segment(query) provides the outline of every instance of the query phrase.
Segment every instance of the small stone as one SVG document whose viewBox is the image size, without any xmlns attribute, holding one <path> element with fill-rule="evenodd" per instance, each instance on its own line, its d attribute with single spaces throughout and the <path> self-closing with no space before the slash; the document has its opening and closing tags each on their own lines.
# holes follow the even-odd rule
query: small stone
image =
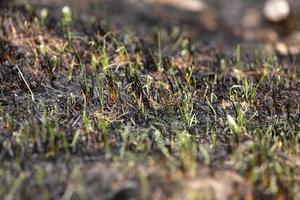
<svg viewBox="0 0 300 200">
<path fill-rule="evenodd" d="M 290 8 L 289 3 L 285 0 L 269 0 L 265 3 L 264 10 L 264 14 L 267 19 L 272 22 L 279 22 L 286 19 L 289 16 L 290 12 Z"/>
<path fill-rule="evenodd" d="M 282 43 L 283 42 L 278 42 L 275 47 L 278 52 L 282 55 L 288 55 L 289 51 L 289 50 L 286 44 Z"/>
</svg>

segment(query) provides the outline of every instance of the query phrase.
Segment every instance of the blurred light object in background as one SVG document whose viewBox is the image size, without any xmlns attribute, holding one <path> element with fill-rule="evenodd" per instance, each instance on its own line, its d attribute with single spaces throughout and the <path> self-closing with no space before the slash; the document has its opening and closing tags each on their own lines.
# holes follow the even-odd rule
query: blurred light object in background
<svg viewBox="0 0 300 200">
<path fill-rule="evenodd" d="M 145 0 L 146 2 L 151 3 L 157 3 L 164 4 L 170 6 L 176 7 L 185 10 L 195 12 L 200 12 L 207 8 L 207 6 L 203 1 L 197 0 L 184 0 L 186 1 L 180 0 Z"/>
<path fill-rule="evenodd" d="M 286 19 L 289 16 L 290 12 L 290 8 L 289 3 L 285 0 L 269 0 L 265 3 L 264 10 L 264 14 L 267 19 L 272 22 L 279 22 Z"/>
</svg>

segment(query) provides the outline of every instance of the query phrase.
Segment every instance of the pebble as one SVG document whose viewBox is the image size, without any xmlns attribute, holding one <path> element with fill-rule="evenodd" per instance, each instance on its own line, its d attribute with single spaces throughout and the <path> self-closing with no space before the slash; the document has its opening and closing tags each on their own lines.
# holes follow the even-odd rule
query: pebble
<svg viewBox="0 0 300 200">
<path fill-rule="evenodd" d="M 291 11 L 289 3 L 285 0 L 269 0 L 265 3 L 264 10 L 264 14 L 267 19 L 272 22 L 279 22 L 284 20 L 289 16 Z"/>
</svg>

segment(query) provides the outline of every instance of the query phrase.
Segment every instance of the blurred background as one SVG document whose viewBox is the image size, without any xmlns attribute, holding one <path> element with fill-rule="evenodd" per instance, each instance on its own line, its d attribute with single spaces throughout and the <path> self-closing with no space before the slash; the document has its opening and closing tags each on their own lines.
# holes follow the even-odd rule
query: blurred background
<svg viewBox="0 0 300 200">
<path fill-rule="evenodd" d="M 73 8 L 76 24 L 74 28 L 82 31 L 91 32 L 97 27 L 102 26 L 113 32 L 131 34 L 143 36 L 156 31 L 162 26 L 165 30 L 162 34 L 162 38 L 167 37 L 178 32 L 185 33 L 195 41 L 199 41 L 213 45 L 221 45 L 230 46 L 239 43 L 255 46 L 259 43 L 268 45 L 283 54 L 299 54 L 300 44 L 300 23 L 299 19 L 300 11 L 300 0 L 196 0 L 90 0 L 16 0 L 23 2 L 28 2 L 36 7 L 49 9 L 51 18 L 59 18 L 61 15 L 61 9 L 65 4 Z M 54 19 L 52 27 L 58 26 Z"/>
</svg>

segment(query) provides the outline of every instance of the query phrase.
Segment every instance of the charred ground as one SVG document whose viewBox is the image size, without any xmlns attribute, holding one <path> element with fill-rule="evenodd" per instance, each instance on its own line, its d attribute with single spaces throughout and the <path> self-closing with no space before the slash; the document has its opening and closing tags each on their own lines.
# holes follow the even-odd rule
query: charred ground
<svg viewBox="0 0 300 200">
<path fill-rule="evenodd" d="M 281 25 L 271 24 L 258 17 L 252 28 L 246 27 L 232 16 L 227 16 L 226 11 L 232 10 L 219 1 L 210 1 L 209 11 L 198 13 L 156 3 L 131 3 L 127 1 L 38 1 L 32 0 L 1 5 L 0 28 L 0 198 L 11 199 L 216 199 L 299 199 L 299 161 L 300 101 L 299 56 L 296 49 L 300 47 L 296 15 Z M 259 4 L 251 2 L 240 3 L 231 1 L 242 10 L 235 15 L 241 18 L 246 8 L 259 15 Z M 64 5 L 70 5 L 71 13 L 61 13 Z M 70 21 L 67 14 L 72 14 Z"/>
</svg>

